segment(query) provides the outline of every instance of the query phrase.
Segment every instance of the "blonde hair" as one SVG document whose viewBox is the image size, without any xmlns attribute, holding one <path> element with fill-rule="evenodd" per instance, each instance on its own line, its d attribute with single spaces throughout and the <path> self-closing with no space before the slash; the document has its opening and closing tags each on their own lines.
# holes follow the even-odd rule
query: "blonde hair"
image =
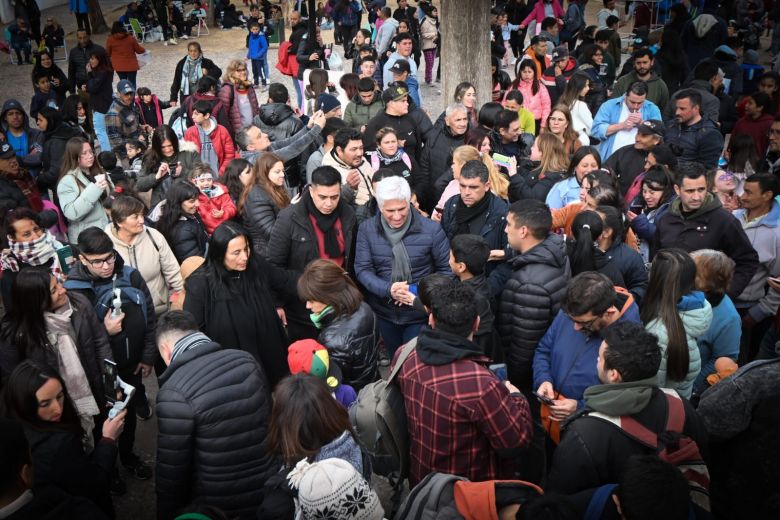
<svg viewBox="0 0 780 520">
<path fill-rule="evenodd" d="M 230 84 L 242 89 L 246 89 L 251 87 L 252 83 L 247 80 L 245 81 L 233 78 L 233 75 L 237 69 L 242 67 L 242 66 L 246 68 L 246 64 L 243 60 L 233 59 L 227 65 L 225 73 L 223 77 L 223 82 Z"/>
<path fill-rule="evenodd" d="M 563 142 L 559 137 L 554 134 L 547 132 L 539 135 L 536 140 L 536 144 L 542 156 L 540 167 L 541 173 L 552 172 L 566 172 L 570 161 Z"/>
<path fill-rule="evenodd" d="M 473 160 L 480 161 L 487 167 L 489 174 L 489 181 L 493 192 L 502 199 L 508 199 L 508 194 L 509 180 L 502 174 L 498 170 L 488 154 L 483 154 L 475 147 L 468 145 L 464 145 L 456 148 L 453 152 L 453 163 L 456 162 L 461 165 Z"/>
</svg>

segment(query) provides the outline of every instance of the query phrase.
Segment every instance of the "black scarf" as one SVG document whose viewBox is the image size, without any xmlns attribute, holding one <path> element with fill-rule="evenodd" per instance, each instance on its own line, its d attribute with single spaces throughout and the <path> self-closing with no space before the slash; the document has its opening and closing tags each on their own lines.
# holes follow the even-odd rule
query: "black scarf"
<svg viewBox="0 0 780 520">
<path fill-rule="evenodd" d="M 314 204 L 308 189 L 304 195 L 303 199 L 307 212 L 314 217 L 317 226 L 324 235 L 324 241 L 325 251 L 329 258 L 335 259 L 343 257 L 344 253 L 339 246 L 338 239 L 338 234 L 335 225 L 336 221 L 340 218 L 342 206 L 340 200 L 338 205 L 331 214 L 326 215 L 320 212 Z"/>
<path fill-rule="evenodd" d="M 467 207 L 463 202 L 461 197 L 458 198 L 455 212 L 456 228 L 456 235 L 467 234 L 471 234 L 470 223 L 484 213 L 489 206 L 491 194 L 489 191 L 482 199 L 471 207 Z"/>
</svg>

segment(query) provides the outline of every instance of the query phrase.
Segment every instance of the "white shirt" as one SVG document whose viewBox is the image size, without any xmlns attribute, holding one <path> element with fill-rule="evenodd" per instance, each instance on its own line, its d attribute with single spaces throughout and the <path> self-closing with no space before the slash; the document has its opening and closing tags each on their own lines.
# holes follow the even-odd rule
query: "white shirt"
<svg viewBox="0 0 780 520">
<path fill-rule="evenodd" d="M 621 130 L 616 133 L 613 143 L 612 150 L 613 152 L 626 145 L 633 145 L 635 142 L 635 138 L 638 128 L 634 127 L 629 130 Z M 627 120 L 630 112 L 624 101 L 621 107 L 621 111 L 618 123 Z"/>
</svg>

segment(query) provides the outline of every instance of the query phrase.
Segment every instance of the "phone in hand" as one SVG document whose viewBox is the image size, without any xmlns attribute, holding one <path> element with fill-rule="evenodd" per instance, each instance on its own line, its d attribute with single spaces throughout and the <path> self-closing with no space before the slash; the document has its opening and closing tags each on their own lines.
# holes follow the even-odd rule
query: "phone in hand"
<svg viewBox="0 0 780 520">
<path fill-rule="evenodd" d="M 499 363 L 497 364 L 492 364 L 488 367 L 491 372 L 493 372 L 496 377 L 502 382 L 508 379 L 507 369 L 507 365 L 504 363 Z"/>
<path fill-rule="evenodd" d="M 105 398 L 108 404 L 113 405 L 118 401 L 120 401 L 124 399 L 121 388 L 118 382 L 118 371 L 116 363 L 107 359 L 103 359 L 103 381 Z"/>
<path fill-rule="evenodd" d="M 554 404 L 554 400 L 544 395 L 537 392 L 534 392 L 534 394 L 539 401 L 546 405 L 550 406 Z"/>
<path fill-rule="evenodd" d="M 780 277 L 769 277 L 768 279 L 778 284 L 780 284 Z"/>
</svg>

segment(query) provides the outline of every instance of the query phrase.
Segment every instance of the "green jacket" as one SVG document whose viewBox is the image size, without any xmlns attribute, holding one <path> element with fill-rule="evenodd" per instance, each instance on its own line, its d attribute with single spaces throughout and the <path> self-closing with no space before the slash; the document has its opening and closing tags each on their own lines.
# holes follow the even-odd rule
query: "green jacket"
<svg viewBox="0 0 780 520">
<path fill-rule="evenodd" d="M 381 99 L 381 93 L 376 91 L 371 104 L 367 105 L 363 104 L 358 93 L 348 104 L 343 115 L 343 119 L 346 125 L 354 129 L 361 130 L 361 127 L 368 124 L 371 119 L 378 114 L 384 112 L 384 104 Z"/>
<path fill-rule="evenodd" d="M 654 72 L 652 72 L 651 80 L 645 82 L 648 84 L 648 94 L 646 99 L 651 101 L 659 107 L 666 107 L 670 97 L 667 86 L 661 77 Z M 624 95 L 632 83 L 639 80 L 636 75 L 635 70 L 618 78 L 614 85 L 611 97 L 616 98 Z"/>
</svg>

